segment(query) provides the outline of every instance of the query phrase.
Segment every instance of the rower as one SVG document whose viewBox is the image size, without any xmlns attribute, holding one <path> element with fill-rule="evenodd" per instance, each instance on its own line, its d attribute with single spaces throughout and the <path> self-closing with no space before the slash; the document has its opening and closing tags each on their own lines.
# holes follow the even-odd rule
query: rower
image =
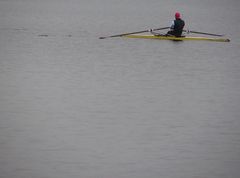
<svg viewBox="0 0 240 178">
<path fill-rule="evenodd" d="M 181 37 L 183 29 L 185 25 L 184 19 L 183 21 L 181 18 L 181 16 L 179 12 L 176 12 L 175 15 L 175 20 L 173 21 L 172 22 L 170 29 L 171 30 L 167 32 L 167 37 L 168 35 L 171 36 Z"/>
<path fill-rule="evenodd" d="M 185 24 L 184 20 L 181 19 L 181 16 L 179 12 L 176 12 L 175 15 L 175 20 L 173 20 L 171 24 L 170 29 L 167 33 L 167 34 L 164 35 L 157 32 L 155 32 L 151 29 L 150 28 L 149 32 L 156 36 L 170 36 L 181 37 Z"/>
</svg>

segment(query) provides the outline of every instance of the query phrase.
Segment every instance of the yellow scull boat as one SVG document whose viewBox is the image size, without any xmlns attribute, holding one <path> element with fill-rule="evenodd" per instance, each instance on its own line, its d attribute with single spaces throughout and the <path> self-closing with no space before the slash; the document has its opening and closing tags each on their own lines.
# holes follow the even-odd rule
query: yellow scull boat
<svg viewBox="0 0 240 178">
<path fill-rule="evenodd" d="M 194 40 L 199 41 L 206 41 L 223 42 L 230 42 L 230 39 L 224 38 L 217 38 L 201 37 L 196 37 L 192 36 L 186 37 L 181 37 L 167 36 L 161 35 L 157 36 L 153 35 L 126 35 L 121 37 L 133 38 L 150 39 L 167 40 L 179 41 L 186 40 L 190 41 Z"/>
</svg>

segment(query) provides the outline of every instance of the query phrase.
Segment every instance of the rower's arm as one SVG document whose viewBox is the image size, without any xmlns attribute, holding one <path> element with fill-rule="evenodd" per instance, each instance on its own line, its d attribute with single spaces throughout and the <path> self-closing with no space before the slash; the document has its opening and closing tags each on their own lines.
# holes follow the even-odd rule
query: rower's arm
<svg viewBox="0 0 240 178">
<path fill-rule="evenodd" d="M 170 27 L 170 29 L 174 29 L 174 24 L 175 26 L 174 21 L 172 21 Z"/>
</svg>

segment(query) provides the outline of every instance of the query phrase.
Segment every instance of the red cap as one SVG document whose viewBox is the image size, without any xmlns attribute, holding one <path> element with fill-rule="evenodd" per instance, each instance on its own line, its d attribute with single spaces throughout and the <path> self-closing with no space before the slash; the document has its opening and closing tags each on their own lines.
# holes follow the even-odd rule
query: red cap
<svg viewBox="0 0 240 178">
<path fill-rule="evenodd" d="M 178 19 L 180 18 L 180 13 L 178 12 L 175 13 L 175 18 Z"/>
</svg>

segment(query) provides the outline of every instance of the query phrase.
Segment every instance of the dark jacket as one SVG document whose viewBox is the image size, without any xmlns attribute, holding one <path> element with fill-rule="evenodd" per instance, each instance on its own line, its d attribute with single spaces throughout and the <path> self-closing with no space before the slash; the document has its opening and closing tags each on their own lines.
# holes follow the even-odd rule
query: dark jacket
<svg viewBox="0 0 240 178">
<path fill-rule="evenodd" d="M 185 22 L 181 19 L 177 19 L 175 20 L 174 21 L 174 26 L 173 26 L 171 31 L 170 31 L 167 33 L 173 35 L 177 37 L 181 37 L 183 29 L 185 25 Z"/>
</svg>

